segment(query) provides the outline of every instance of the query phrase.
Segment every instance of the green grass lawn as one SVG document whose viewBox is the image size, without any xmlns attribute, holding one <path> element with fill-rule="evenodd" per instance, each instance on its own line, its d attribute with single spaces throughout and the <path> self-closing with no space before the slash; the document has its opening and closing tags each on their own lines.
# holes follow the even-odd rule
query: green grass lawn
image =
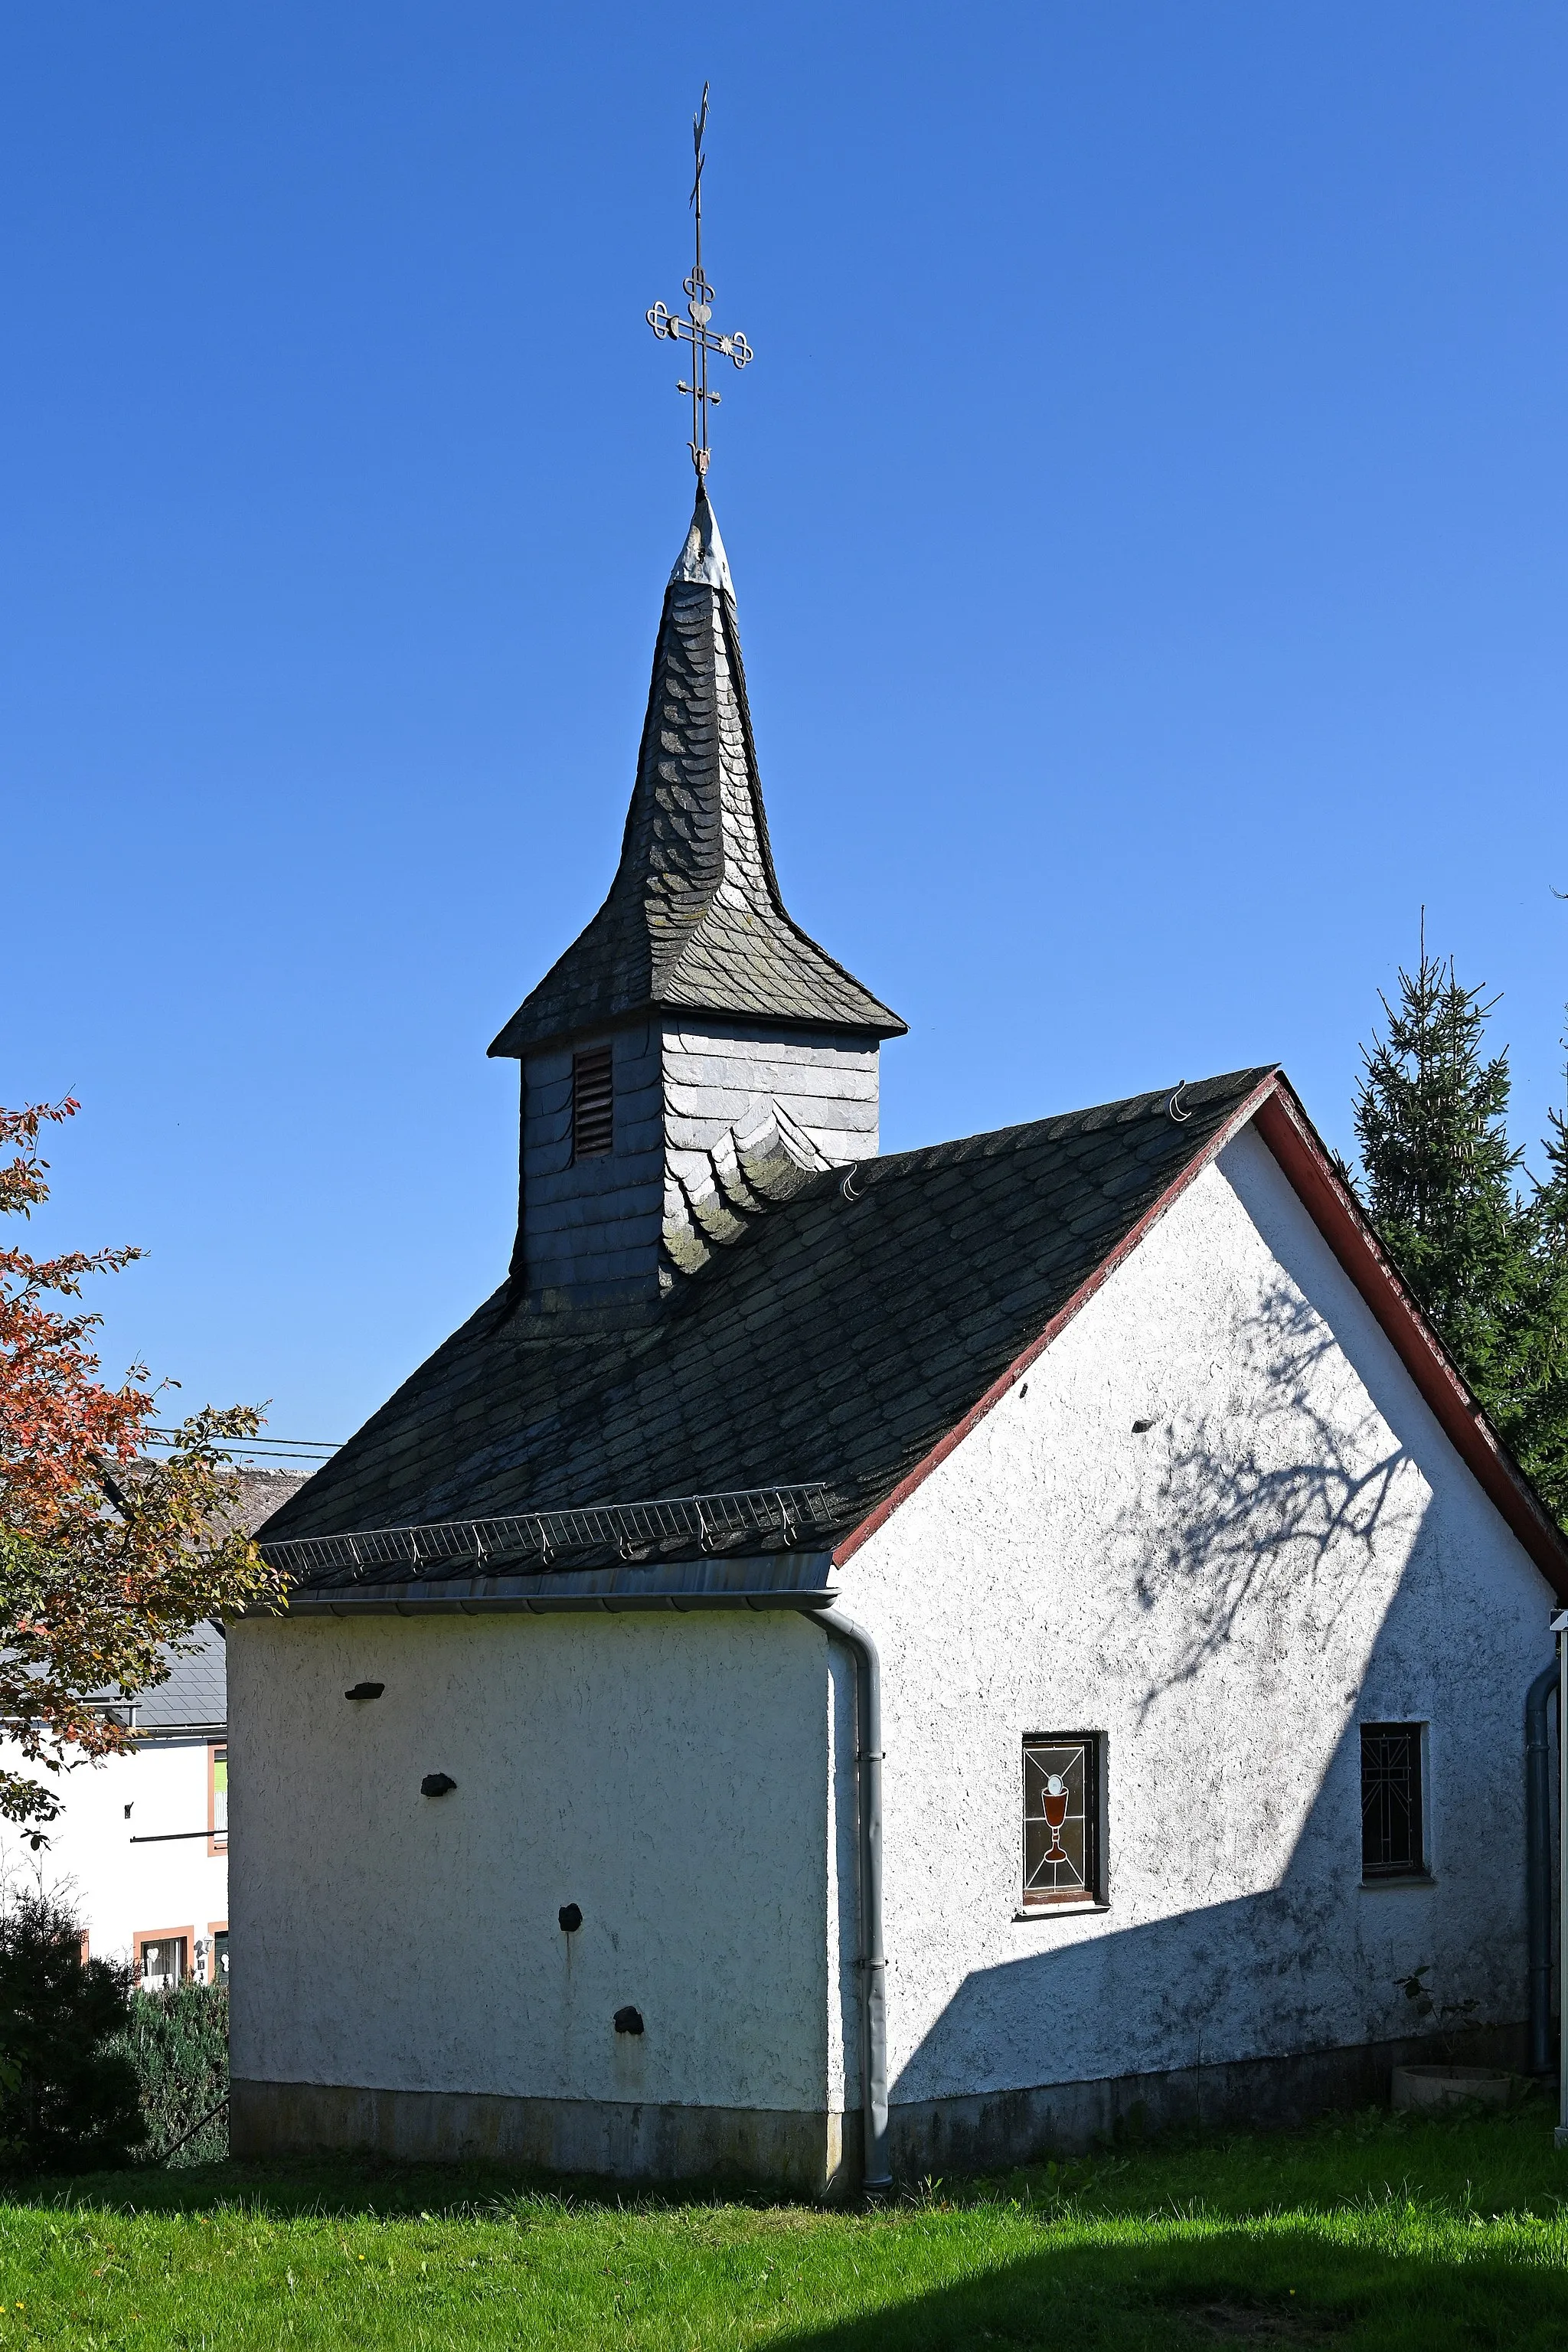
<svg viewBox="0 0 1568 2352">
<path fill-rule="evenodd" d="M 1568 2154 L 1553 2154 L 1551 2109 L 1538 2099 L 1507 2116 L 1418 2122 L 1376 2115 L 1337 2120 L 1297 2136 L 1156 2144 L 979 2182 L 940 2184 L 870 2215 L 715 2199 L 637 2200 L 521 2187 L 515 2174 L 345 2164 L 147 2170 L 16 2191 L 0 2208 L 0 2347 L 42 2345 L 132 2352 L 245 2352 L 261 2347 L 812 2347 L 812 2352 L 900 2352 L 930 2347 L 1123 2347 L 1276 2344 L 1427 2352 L 1434 2347 L 1568 2347 Z"/>
</svg>

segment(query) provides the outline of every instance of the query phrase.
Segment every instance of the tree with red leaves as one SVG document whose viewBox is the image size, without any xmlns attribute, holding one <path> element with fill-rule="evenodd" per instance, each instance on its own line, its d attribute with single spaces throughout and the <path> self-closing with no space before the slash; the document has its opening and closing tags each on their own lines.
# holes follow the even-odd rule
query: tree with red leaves
<svg viewBox="0 0 1568 2352">
<path fill-rule="evenodd" d="M 55 1302 L 78 1300 L 89 1276 L 121 1270 L 143 1253 L 122 1248 L 37 1260 L 20 1250 L 0 1249 L 0 1725 L 26 1764 L 56 1776 L 79 1761 L 130 1751 L 135 1739 L 104 1694 L 134 1696 L 164 1678 L 163 1645 L 178 1647 L 203 1621 L 282 1600 L 281 1583 L 236 1519 L 233 1478 L 224 1441 L 256 1433 L 261 1416 L 252 1407 L 205 1408 L 151 1447 L 157 1397 L 143 1366 L 132 1366 L 119 1388 L 104 1384 L 91 1340 L 100 1317 Z M 78 1110 L 72 1099 L 0 1113 L 1 1212 L 26 1216 L 48 1196 L 39 1132 Z M 22 1825 L 37 1848 L 62 1803 L 58 1789 L 21 1770 L 0 1768 L 0 1815 Z"/>
</svg>

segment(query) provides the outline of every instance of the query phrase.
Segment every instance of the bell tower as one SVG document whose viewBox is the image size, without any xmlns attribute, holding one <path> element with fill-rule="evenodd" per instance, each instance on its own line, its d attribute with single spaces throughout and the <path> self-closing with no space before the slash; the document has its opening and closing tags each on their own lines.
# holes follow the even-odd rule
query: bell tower
<svg viewBox="0 0 1568 2352">
<path fill-rule="evenodd" d="M 747 699 L 731 576 L 701 478 L 690 528 L 665 593 L 637 767 L 617 870 L 602 908 L 497 1036 L 489 1052 L 521 1062 L 521 1214 L 511 1275 L 532 1312 L 647 1313 L 743 1236 L 752 1222 L 826 1169 L 876 1155 L 879 1045 L 906 1025 L 790 919 L 774 874 Z"/>
</svg>

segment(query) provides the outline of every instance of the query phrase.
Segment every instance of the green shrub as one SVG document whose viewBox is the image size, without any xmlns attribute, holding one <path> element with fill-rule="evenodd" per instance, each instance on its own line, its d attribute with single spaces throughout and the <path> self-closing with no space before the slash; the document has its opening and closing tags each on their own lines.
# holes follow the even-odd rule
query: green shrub
<svg viewBox="0 0 1568 2352">
<path fill-rule="evenodd" d="M 117 2042 L 129 2020 L 130 1971 L 100 1958 L 83 1962 L 80 1924 L 67 1904 L 34 1891 L 9 1895 L 0 1911 L 0 2158 L 7 2166 L 35 2171 L 66 2171 L 117 2165 L 145 2139 L 134 2070 Z"/>
<path fill-rule="evenodd" d="M 146 2131 L 145 2160 L 157 2161 L 226 2095 L 228 2085 L 228 2010 L 226 1987 L 187 1980 L 174 1989 L 132 1993 L 128 2022 L 117 2043 L 133 2071 Z M 172 2158 L 175 2165 L 220 2161 L 227 2153 L 226 2115 L 218 2115 L 190 2138 Z"/>
</svg>

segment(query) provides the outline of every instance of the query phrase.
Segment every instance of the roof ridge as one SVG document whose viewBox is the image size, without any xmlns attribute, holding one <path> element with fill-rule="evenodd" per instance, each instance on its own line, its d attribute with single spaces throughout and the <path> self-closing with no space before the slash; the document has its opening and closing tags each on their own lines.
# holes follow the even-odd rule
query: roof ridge
<svg viewBox="0 0 1568 2352">
<path fill-rule="evenodd" d="M 999 1145 L 1044 1136 L 1046 1129 L 1066 1131 L 1092 1118 L 1112 1123 L 1112 1114 L 1152 1114 L 1178 1097 L 1205 1105 L 1217 1087 L 1239 1098 L 1282 1065 L 1273 1062 L 1196 1080 L 1193 1080 L 1067 1111 L 1047 1114 L 1037 1118 L 880 1155 L 861 1164 L 868 1184 L 896 1167 L 932 1163 L 940 1154 L 963 1155 L 985 1145 Z"/>
</svg>

